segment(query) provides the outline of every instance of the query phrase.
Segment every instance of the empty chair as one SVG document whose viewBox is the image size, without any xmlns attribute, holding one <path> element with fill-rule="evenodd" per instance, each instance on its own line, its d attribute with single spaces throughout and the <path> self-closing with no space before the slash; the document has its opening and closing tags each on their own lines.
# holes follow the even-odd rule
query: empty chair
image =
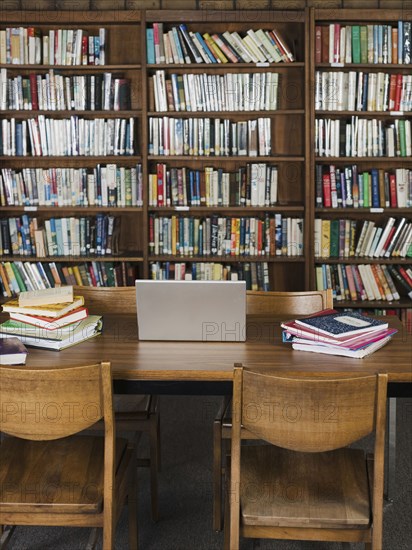
<svg viewBox="0 0 412 550">
<path fill-rule="evenodd" d="M 14 526 L 3 535 L 4 546 L 17 525 L 66 526 L 93 527 L 92 536 L 98 526 L 103 528 L 103 550 L 113 550 L 115 527 L 124 504 L 128 503 L 129 519 L 129 545 L 131 549 L 137 549 L 137 527 L 135 451 L 125 439 L 115 439 L 112 393 L 112 380 L 110 363 L 54 369 L 29 369 L 25 367 L 0 367 L 0 398 L 3 413 L 0 418 L 0 431 L 8 436 L 3 439 L 0 448 L 0 520 L 2 525 Z M 91 426 L 101 418 L 104 423 L 104 436 L 75 435 Z"/>
<path fill-rule="evenodd" d="M 387 375 L 356 375 L 300 378 L 265 374 L 261 371 L 235 366 L 234 378 L 232 444 L 230 476 L 225 517 L 225 549 L 239 550 L 239 537 L 351 542 L 363 542 L 366 548 L 378 550 L 382 549 L 382 531 L 385 423 L 386 409 Z M 365 456 L 364 451 L 347 446 L 373 432 L 375 436 L 374 456 Z M 253 443 L 241 441 L 241 430 L 250 432 L 261 441 Z"/>
<path fill-rule="evenodd" d="M 308 315 L 324 309 L 333 308 L 333 301 L 332 290 L 323 291 L 277 292 L 247 291 L 246 309 L 248 315 L 259 314 L 267 314 L 278 320 L 285 320 L 300 316 Z M 222 469 L 223 442 L 231 439 L 231 421 L 230 398 L 225 398 L 222 403 L 214 422 L 213 435 L 214 448 L 213 457 L 213 530 L 220 530 L 222 525 L 222 476 L 224 472 L 224 466 Z"/>
<path fill-rule="evenodd" d="M 158 409 L 158 397 L 154 395 L 136 395 L 114 394 L 114 400 L 115 416 L 117 431 L 122 432 L 148 433 L 150 454 L 149 459 L 138 459 L 138 465 L 150 466 L 151 502 L 152 520 L 158 520 L 158 473 L 160 469 L 160 419 Z M 85 304 L 90 314 L 132 314 L 136 316 L 136 298 L 135 287 L 74 287 L 74 294 L 84 296 Z"/>
</svg>

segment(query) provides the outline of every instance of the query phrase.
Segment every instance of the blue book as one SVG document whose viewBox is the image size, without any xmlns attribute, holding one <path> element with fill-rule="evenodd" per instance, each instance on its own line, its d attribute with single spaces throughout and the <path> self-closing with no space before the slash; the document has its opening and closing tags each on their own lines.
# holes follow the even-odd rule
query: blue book
<svg viewBox="0 0 412 550">
<path fill-rule="evenodd" d="M 371 175 L 372 183 L 371 181 L 372 198 L 371 203 L 372 201 L 372 208 L 379 208 L 380 206 L 379 182 L 378 171 L 377 169 L 376 169 L 371 169 Z"/>
<path fill-rule="evenodd" d="M 205 41 L 202 36 L 199 32 L 196 32 L 195 34 L 198 39 L 198 40 L 208 56 L 212 63 L 217 63 L 217 61 L 213 54 L 212 53 L 209 47 Z"/>
<path fill-rule="evenodd" d="M 371 332 L 381 331 L 388 328 L 388 323 L 383 321 L 371 318 L 356 312 L 337 312 L 334 310 L 326 310 L 324 315 L 320 312 L 314 316 L 294 320 L 295 323 L 316 332 L 337 338 L 342 338 L 347 336 Z"/>
<path fill-rule="evenodd" d="M 155 58 L 154 37 L 154 33 L 153 28 L 150 28 L 146 29 L 146 49 L 147 63 L 150 64 L 155 64 Z"/>
</svg>

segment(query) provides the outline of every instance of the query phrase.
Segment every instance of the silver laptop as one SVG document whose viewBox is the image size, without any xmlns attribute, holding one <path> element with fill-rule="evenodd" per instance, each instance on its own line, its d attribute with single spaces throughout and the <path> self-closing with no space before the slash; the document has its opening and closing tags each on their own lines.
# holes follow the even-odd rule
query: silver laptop
<svg viewBox="0 0 412 550">
<path fill-rule="evenodd" d="M 246 334 L 246 281 L 170 281 L 136 280 L 137 317 L 139 333 L 139 340 L 174 340 L 197 341 L 244 341 Z"/>
</svg>

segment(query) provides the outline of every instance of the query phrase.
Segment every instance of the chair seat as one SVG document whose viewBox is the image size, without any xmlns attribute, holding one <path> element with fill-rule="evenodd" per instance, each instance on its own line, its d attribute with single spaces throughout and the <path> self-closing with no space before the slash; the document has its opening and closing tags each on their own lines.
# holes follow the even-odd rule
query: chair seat
<svg viewBox="0 0 412 550">
<path fill-rule="evenodd" d="M 292 527 L 331 528 L 368 527 L 370 522 L 370 510 L 369 489 L 366 460 L 363 450 L 345 448 L 325 453 L 299 453 L 268 445 L 244 445 L 241 451 L 241 516 L 243 525 L 250 525 Z"/>
<path fill-rule="evenodd" d="M 103 501 L 104 441 L 103 437 L 85 436 L 73 436 L 68 438 L 48 441 L 33 441 L 9 437 L 4 440 L 0 448 L 0 512 L 21 512 L 30 513 L 34 512 L 73 513 L 98 513 L 102 511 Z M 127 446 L 127 439 L 116 439 L 116 472 Z M 16 456 L 20 457 L 19 461 L 14 460 Z"/>
</svg>

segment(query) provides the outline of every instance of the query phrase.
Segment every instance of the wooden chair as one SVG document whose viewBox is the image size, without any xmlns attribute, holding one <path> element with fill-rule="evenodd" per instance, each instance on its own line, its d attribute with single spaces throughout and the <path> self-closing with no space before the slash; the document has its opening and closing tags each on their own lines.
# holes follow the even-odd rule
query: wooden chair
<svg viewBox="0 0 412 550">
<path fill-rule="evenodd" d="M 154 395 L 134 395 L 114 394 L 114 403 L 116 427 L 119 432 L 131 432 L 137 434 L 144 432 L 148 434 L 150 459 L 138 459 L 138 466 L 148 466 L 150 470 L 151 500 L 151 514 L 154 521 L 158 520 L 158 474 L 161 465 L 160 442 L 160 418 L 158 410 L 158 397 Z M 131 314 L 136 315 L 136 302 L 135 287 L 79 287 L 74 287 L 74 294 L 84 296 L 85 304 L 90 314 Z"/>
<path fill-rule="evenodd" d="M 93 527 L 92 536 L 98 526 L 103 528 L 103 550 L 114 549 L 115 528 L 123 506 L 127 501 L 129 516 L 129 545 L 132 550 L 137 548 L 136 470 L 135 465 L 135 450 L 127 445 L 127 439 L 116 439 L 113 413 L 111 363 L 100 363 L 95 365 L 54 369 L 29 369 L 25 367 L 0 367 L 0 400 L 2 404 L 2 413 L 0 417 L 0 431 L 7 435 L 0 446 L 0 524 L 13 526 L 3 534 L 2 542 L 5 547 L 16 525 L 68 526 Z M 73 435 L 90 427 L 99 419 L 103 419 L 105 428 L 104 436 Z"/>
<path fill-rule="evenodd" d="M 230 485 L 225 513 L 225 549 L 239 550 L 239 536 L 258 538 L 322 541 L 363 542 L 368 549 L 382 550 L 383 481 L 384 477 L 384 449 L 387 379 L 387 374 L 302 378 L 271 375 L 235 366 L 234 379 L 232 445 L 230 473 Z M 347 447 L 352 443 L 375 431 L 374 456 L 366 457 L 363 450 Z M 241 445 L 241 429 L 266 442 L 254 445 Z"/>
<path fill-rule="evenodd" d="M 323 291 L 277 292 L 247 291 L 246 309 L 248 315 L 259 314 L 273 314 L 274 319 L 285 320 L 313 313 L 325 309 L 333 308 L 333 297 L 331 289 Z M 226 397 L 222 402 L 214 422 L 213 435 L 214 446 L 213 459 L 213 527 L 216 532 L 222 529 L 222 478 L 224 474 L 224 466 L 222 462 L 224 442 L 230 443 L 231 433 L 231 421 L 230 398 Z"/>
</svg>

